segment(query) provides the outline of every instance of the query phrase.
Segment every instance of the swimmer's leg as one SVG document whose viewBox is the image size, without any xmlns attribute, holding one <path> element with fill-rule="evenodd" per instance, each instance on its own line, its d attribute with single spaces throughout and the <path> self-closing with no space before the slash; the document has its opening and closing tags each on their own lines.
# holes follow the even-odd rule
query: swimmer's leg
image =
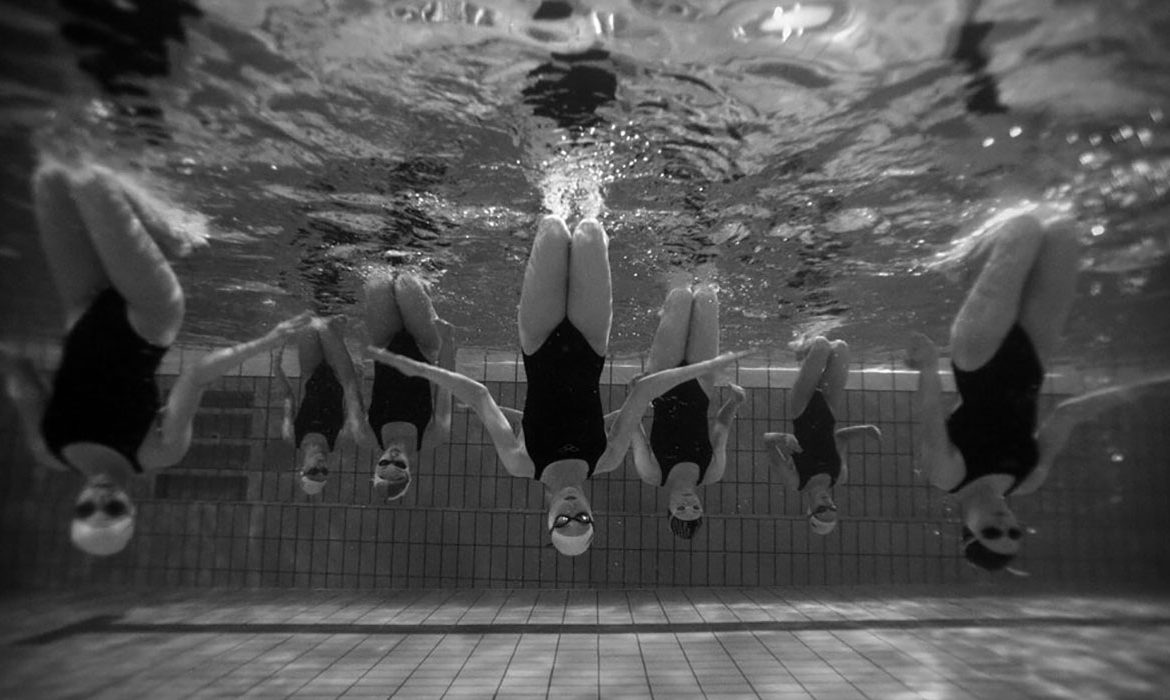
<svg viewBox="0 0 1170 700">
<path fill-rule="evenodd" d="M 162 252 L 137 217 L 124 196 L 119 181 L 107 171 L 88 169 L 74 177 L 73 188 L 74 196 L 91 241 L 113 286 L 126 300 L 129 323 L 144 340 L 159 346 L 170 346 L 178 334 L 184 314 L 184 296 L 178 280 Z"/>
<path fill-rule="evenodd" d="M 973 370 L 987 363 L 997 351 L 1010 329 L 1020 316 L 1022 295 L 1045 238 L 1044 230 L 1036 219 L 1030 216 L 1022 216 L 1007 221 L 994 243 L 990 255 L 958 313 L 951 327 L 951 356 L 953 364 L 961 369 Z"/>
<path fill-rule="evenodd" d="M 563 220 L 554 216 L 546 216 L 540 222 L 526 267 L 518 313 L 518 329 L 522 351 L 526 354 L 534 354 L 566 316 L 569 284 L 569 266 L 571 237 Z"/>
<path fill-rule="evenodd" d="M 319 347 L 323 354 L 324 361 L 332 368 L 343 387 L 347 386 L 351 383 L 356 384 L 357 379 L 352 357 L 344 341 L 342 330 L 343 325 L 338 317 L 321 323 L 316 335 Z"/>
<path fill-rule="evenodd" d="M 821 381 L 820 387 L 835 417 L 839 420 L 843 418 L 845 410 L 845 388 L 850 370 L 850 350 L 847 343 L 841 339 L 830 342 L 831 349 Z"/>
<path fill-rule="evenodd" d="M 1049 358 L 1055 351 L 1074 300 L 1080 250 L 1080 245 L 1075 233 L 1069 225 L 1057 222 L 1046 229 L 1044 241 L 1037 260 L 1025 285 L 1019 315 L 1019 323 L 1028 334 L 1041 360 Z"/>
<path fill-rule="evenodd" d="M 719 306 L 716 288 L 708 283 L 695 288 L 685 360 L 687 364 L 692 364 L 713 358 L 719 354 Z M 701 376 L 698 381 L 710 397 L 714 396 L 715 375 Z"/>
<path fill-rule="evenodd" d="M 569 265 L 567 317 L 582 334 L 598 355 L 606 356 L 612 319 L 612 283 L 608 255 L 608 237 L 599 223 L 591 218 L 580 222 L 573 233 Z"/>
<path fill-rule="evenodd" d="M 660 320 L 653 339 L 649 357 L 645 370 L 648 373 L 678 367 L 685 361 L 687 338 L 693 300 L 690 288 L 681 287 L 670 290 L 661 310 Z"/>
<path fill-rule="evenodd" d="M 387 347 L 395 335 L 405 327 L 395 297 L 395 282 L 393 270 L 388 267 L 381 267 L 372 272 L 365 283 L 365 320 L 370 344 L 376 348 L 383 349 Z"/>
<path fill-rule="evenodd" d="M 401 273 L 395 283 L 395 296 L 400 314 L 407 330 L 414 339 L 423 355 L 433 363 L 437 360 L 441 342 L 435 322 L 437 315 L 433 307 L 432 302 L 421 281 L 417 276 L 409 273 Z"/>
<path fill-rule="evenodd" d="M 40 240 L 54 284 L 63 304 L 67 329 L 71 327 L 87 309 L 97 295 L 112 284 L 85 229 L 85 222 L 72 196 L 68 174 L 62 166 L 55 164 L 41 165 L 33 177 L 33 202 Z"/>
<path fill-rule="evenodd" d="M 298 334 L 296 339 L 298 360 L 300 367 L 300 394 L 302 403 L 305 399 L 305 388 L 314 371 L 320 363 L 324 361 L 325 356 L 318 330 L 314 328 Z"/>
<path fill-rule="evenodd" d="M 815 391 L 820 387 L 832 350 L 830 342 L 822 336 L 817 336 L 810 341 L 804 350 L 806 351 L 797 377 L 792 388 L 789 393 L 789 411 L 791 419 L 795 419 L 802 414 Z"/>
<path fill-rule="evenodd" d="M 349 429 L 356 436 L 361 427 L 365 415 L 358 377 L 353 360 L 345 344 L 342 329 L 343 325 L 340 318 L 335 318 L 322 322 L 318 321 L 317 339 L 324 356 L 324 360 L 332 369 L 344 392 L 346 418 Z"/>
</svg>

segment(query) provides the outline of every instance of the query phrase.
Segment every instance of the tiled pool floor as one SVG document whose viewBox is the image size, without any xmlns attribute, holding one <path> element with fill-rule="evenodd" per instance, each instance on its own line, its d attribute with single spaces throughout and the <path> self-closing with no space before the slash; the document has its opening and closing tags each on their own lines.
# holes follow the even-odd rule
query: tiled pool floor
<svg viewBox="0 0 1170 700">
<path fill-rule="evenodd" d="M 775 698 L 779 699 L 1160 698 L 1170 684 L 1170 595 L 1000 592 L 989 588 L 952 590 L 874 587 L 829 589 L 681 589 L 606 591 L 471 590 L 358 592 L 250 590 L 9 593 L 0 599 L 0 698 L 222 698 L 226 697 L 367 698 Z"/>
</svg>

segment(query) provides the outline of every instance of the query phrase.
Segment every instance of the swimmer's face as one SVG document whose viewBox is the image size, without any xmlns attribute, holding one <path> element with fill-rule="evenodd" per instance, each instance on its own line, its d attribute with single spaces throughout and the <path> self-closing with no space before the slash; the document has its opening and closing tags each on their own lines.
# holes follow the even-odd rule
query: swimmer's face
<svg viewBox="0 0 1170 700">
<path fill-rule="evenodd" d="M 83 521 L 93 527 L 111 527 L 133 519 L 136 511 L 131 499 L 125 490 L 106 477 L 98 477 L 87 482 L 76 500 L 74 510 L 74 519 Z"/>
<path fill-rule="evenodd" d="M 556 531 L 568 537 L 574 537 L 591 533 L 593 529 L 593 523 L 591 507 L 583 492 L 578 487 L 570 486 L 562 489 L 551 497 L 548 515 L 548 527 L 550 531 Z"/>
<path fill-rule="evenodd" d="M 307 454 L 302 465 L 301 476 L 304 479 L 320 483 L 324 483 L 328 476 L 329 471 L 327 467 L 327 454 L 313 451 Z"/>
<path fill-rule="evenodd" d="M 402 443 L 391 443 L 379 458 L 374 471 L 373 486 L 378 490 L 384 492 L 385 501 L 395 500 L 405 494 L 411 482 L 409 458 Z"/>
<path fill-rule="evenodd" d="M 71 540 L 79 549 L 95 556 L 108 556 L 123 550 L 133 536 L 136 511 L 126 492 L 107 477 L 101 476 L 87 481 L 76 501 L 70 531 Z"/>
<path fill-rule="evenodd" d="M 410 467 L 409 457 L 402 443 L 391 443 L 381 455 L 378 460 L 375 470 L 376 475 L 384 479 L 389 478 L 389 475 L 397 471 L 409 471 Z"/>
<path fill-rule="evenodd" d="M 1019 553 L 1024 533 L 1015 515 L 1001 498 L 992 503 L 977 502 L 971 505 L 965 514 L 964 523 L 976 539 L 990 550 L 999 554 L 1013 556 Z"/>
<path fill-rule="evenodd" d="M 817 518 L 824 522 L 834 522 L 837 518 L 837 507 L 832 497 L 831 493 L 827 490 L 821 490 L 812 496 L 811 512 L 816 514 Z"/>
<path fill-rule="evenodd" d="M 672 515 L 680 520 L 691 521 L 702 517 L 703 510 L 700 498 L 694 490 L 688 488 L 687 490 L 671 492 L 669 499 L 669 510 Z"/>
</svg>

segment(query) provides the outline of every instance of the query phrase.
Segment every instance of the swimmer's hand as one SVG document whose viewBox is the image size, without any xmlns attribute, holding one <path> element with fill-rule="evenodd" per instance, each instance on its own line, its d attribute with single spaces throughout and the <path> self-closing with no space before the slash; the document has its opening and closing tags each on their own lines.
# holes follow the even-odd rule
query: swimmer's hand
<svg viewBox="0 0 1170 700">
<path fill-rule="evenodd" d="M 937 366 L 939 359 L 938 347 L 924 334 L 917 332 L 911 332 L 906 350 L 905 363 L 907 367 L 921 371 Z"/>
<path fill-rule="evenodd" d="M 357 446 L 369 446 L 377 444 L 377 440 L 375 435 L 364 415 L 351 415 L 347 417 L 341 432 L 341 436 L 346 439 L 350 440 Z"/>
<path fill-rule="evenodd" d="M 413 359 L 372 346 L 367 346 L 364 353 L 373 360 L 391 366 L 409 376 L 425 377 L 430 378 L 426 371 L 428 366 Z"/>
<path fill-rule="evenodd" d="M 279 323 L 267 334 L 267 338 L 271 340 L 285 341 L 312 327 L 321 320 L 311 312 L 304 312 Z"/>
<path fill-rule="evenodd" d="M 871 437 L 880 442 L 882 438 L 882 432 L 876 425 L 870 424 L 862 424 L 838 429 L 835 434 L 838 439 L 846 443 L 851 442 L 859 438 Z"/>
<path fill-rule="evenodd" d="M 795 436 L 787 433 L 770 433 L 763 434 L 763 441 L 767 447 L 775 447 L 786 461 L 791 461 L 791 455 L 794 453 L 802 453 L 803 449 Z"/>
</svg>

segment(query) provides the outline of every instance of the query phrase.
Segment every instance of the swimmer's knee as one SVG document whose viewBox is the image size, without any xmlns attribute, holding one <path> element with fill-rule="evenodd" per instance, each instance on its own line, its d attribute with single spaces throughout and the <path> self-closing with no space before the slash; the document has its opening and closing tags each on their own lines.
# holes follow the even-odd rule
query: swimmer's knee
<svg viewBox="0 0 1170 700">
<path fill-rule="evenodd" d="M 832 349 L 832 345 L 828 339 L 823 336 L 817 336 L 808 342 L 808 353 L 829 353 Z"/>
<path fill-rule="evenodd" d="M 134 328 L 143 339 L 156 346 L 168 347 L 175 341 L 179 333 L 185 312 L 185 302 L 180 291 L 169 299 L 145 305 L 131 305 L 128 314 L 128 318 Z"/>
<path fill-rule="evenodd" d="M 685 304 L 689 305 L 692 301 L 693 294 L 690 288 L 686 287 L 677 287 L 669 291 L 664 307 L 673 307 L 677 305 Z"/>
<path fill-rule="evenodd" d="M 404 271 L 399 273 L 394 280 L 394 287 L 396 291 L 408 288 L 415 289 L 422 289 L 423 285 L 419 277 L 411 272 Z"/>
<path fill-rule="evenodd" d="M 394 288 L 396 276 L 392 268 L 378 268 L 369 274 L 365 280 L 364 285 L 367 295 L 376 294 L 383 294 Z"/>
<path fill-rule="evenodd" d="M 1004 242 L 1036 242 L 1045 237 L 1047 232 L 1045 228 L 1037 218 L 1029 214 L 1025 214 L 1010 219 L 1003 224 L 1004 229 L 1002 234 Z"/>
<path fill-rule="evenodd" d="M 577 226 L 573 235 L 574 240 L 606 242 L 607 238 L 604 230 L 600 223 L 594 219 L 583 219 Z"/>
<path fill-rule="evenodd" d="M 554 215 L 546 215 L 540 220 L 537 230 L 537 239 L 554 238 L 568 240 L 570 236 L 567 226 L 562 218 Z"/>
<path fill-rule="evenodd" d="M 710 284 L 704 284 L 697 286 L 694 290 L 693 294 L 695 302 L 712 303 L 717 301 L 717 292 L 715 286 Z"/>
</svg>

